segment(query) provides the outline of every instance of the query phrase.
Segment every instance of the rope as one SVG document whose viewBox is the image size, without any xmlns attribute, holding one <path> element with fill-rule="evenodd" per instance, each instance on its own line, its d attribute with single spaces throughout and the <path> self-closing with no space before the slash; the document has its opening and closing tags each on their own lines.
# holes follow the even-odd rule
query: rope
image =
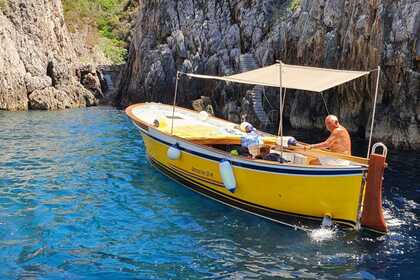
<svg viewBox="0 0 420 280">
<path fill-rule="evenodd" d="M 376 105 L 378 92 L 379 86 L 381 69 L 379 65 L 377 68 L 377 77 L 375 91 L 374 101 L 373 105 L 372 120 L 370 130 L 369 141 L 367 154 L 367 158 L 369 158 L 372 139 L 373 130 L 374 126 L 374 121 L 376 109 Z"/>
<path fill-rule="evenodd" d="M 280 101 L 279 108 L 279 123 L 278 132 L 278 136 L 282 136 L 282 102 L 283 104 L 282 97 L 283 97 L 282 90 L 282 83 L 281 66 L 281 62 L 279 62 L 280 67 L 279 76 L 280 83 L 279 92 Z"/>
<path fill-rule="evenodd" d="M 179 77 L 180 72 L 178 71 L 177 70 L 176 79 L 175 90 L 174 94 L 173 105 L 172 115 L 171 124 L 171 135 L 173 135 L 174 121 L 175 108 L 176 104 L 177 94 L 177 90 Z"/>
<path fill-rule="evenodd" d="M 283 105 L 281 109 L 281 113 L 283 114 L 285 104 L 286 96 L 286 92 L 287 88 L 284 88 L 283 99 Z"/>
<path fill-rule="evenodd" d="M 325 106 L 325 110 L 326 109 L 328 115 L 330 115 L 327 104 L 324 98 L 323 93 L 324 92 L 320 92 L 321 97 L 322 97 L 323 102 Z"/>
<path fill-rule="evenodd" d="M 279 129 L 278 134 L 281 138 L 279 139 L 283 139 L 283 115 L 282 109 L 283 105 L 282 80 L 282 69 L 281 67 L 282 63 L 280 60 L 279 65 L 279 75 L 280 85 L 279 89 L 280 97 L 280 104 L 279 108 L 280 112 Z M 282 159 L 283 157 L 283 140 L 281 142 L 281 146 L 280 155 Z"/>
<path fill-rule="evenodd" d="M 271 103 L 267 97 L 265 93 L 265 92 L 264 88 L 262 92 L 264 97 L 266 101 L 269 105 L 272 110 L 274 107 Z"/>
</svg>

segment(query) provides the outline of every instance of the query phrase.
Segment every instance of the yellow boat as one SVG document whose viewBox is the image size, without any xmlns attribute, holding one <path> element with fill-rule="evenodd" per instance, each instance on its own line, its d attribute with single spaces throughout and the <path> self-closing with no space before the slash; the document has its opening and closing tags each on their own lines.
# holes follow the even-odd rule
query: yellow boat
<svg viewBox="0 0 420 280">
<path fill-rule="evenodd" d="M 381 233 L 386 232 L 386 226 L 383 220 L 381 201 L 381 181 L 377 178 L 383 170 L 371 157 L 386 158 L 373 152 L 370 159 L 343 155 L 315 149 L 309 150 L 301 148 L 305 145 L 289 146 L 283 141 L 286 137 L 259 132 L 264 144 L 271 148 L 271 152 L 279 154 L 288 161 L 283 163 L 252 158 L 230 153 L 230 148 L 240 144 L 246 133 L 241 130 L 237 124 L 210 116 L 205 112 L 197 112 L 179 107 L 156 103 L 142 103 L 129 106 L 125 111 L 140 131 L 145 144 L 147 156 L 152 164 L 166 175 L 197 192 L 222 203 L 276 222 L 296 225 L 304 220 L 318 223 L 330 219 L 337 224 L 357 229 L 362 226 Z M 310 165 L 312 158 L 329 158 L 329 162 L 322 165 Z M 287 70 L 284 76 L 281 80 L 287 80 Z M 366 178 L 373 183 L 366 185 Z M 279 68 L 288 66 L 283 63 Z M 207 76 L 199 75 L 203 79 Z"/>
</svg>

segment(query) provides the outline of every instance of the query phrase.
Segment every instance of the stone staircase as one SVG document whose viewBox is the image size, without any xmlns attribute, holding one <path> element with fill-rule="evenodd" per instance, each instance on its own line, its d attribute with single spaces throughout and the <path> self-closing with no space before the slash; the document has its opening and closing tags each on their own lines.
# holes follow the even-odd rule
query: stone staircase
<svg viewBox="0 0 420 280">
<path fill-rule="evenodd" d="M 255 86 L 251 91 L 253 107 L 255 113 L 258 119 L 264 128 L 270 125 L 270 119 L 265 111 L 263 107 L 263 103 L 264 87 L 262 86 Z M 244 72 L 252 70 L 258 68 L 254 56 L 251 54 L 244 54 L 240 56 L 240 72 Z"/>
</svg>

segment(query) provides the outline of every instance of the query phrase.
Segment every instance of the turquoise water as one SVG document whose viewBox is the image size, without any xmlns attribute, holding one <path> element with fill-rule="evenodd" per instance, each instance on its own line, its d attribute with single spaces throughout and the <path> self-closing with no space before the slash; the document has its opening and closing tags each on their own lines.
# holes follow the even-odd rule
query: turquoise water
<svg viewBox="0 0 420 280">
<path fill-rule="evenodd" d="M 322 233 L 317 236 L 272 223 L 213 202 L 171 181 L 152 168 L 147 162 L 142 141 L 134 127 L 122 112 L 108 107 L 54 112 L 0 112 L 0 279 L 198 279 L 253 279 L 274 278 L 333 279 L 414 279 L 420 274 L 419 230 L 420 198 L 419 152 L 393 152 L 390 156 L 390 165 L 385 178 L 385 204 L 387 220 L 391 231 L 387 236 L 380 237 L 341 231 Z"/>
</svg>

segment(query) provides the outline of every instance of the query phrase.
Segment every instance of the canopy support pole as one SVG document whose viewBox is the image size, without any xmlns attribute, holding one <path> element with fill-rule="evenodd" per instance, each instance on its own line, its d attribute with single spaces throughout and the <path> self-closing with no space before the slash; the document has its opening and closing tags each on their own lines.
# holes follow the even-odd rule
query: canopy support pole
<svg viewBox="0 0 420 280">
<path fill-rule="evenodd" d="M 282 159 L 283 157 L 283 115 L 283 102 L 282 83 L 282 63 L 283 62 L 279 61 L 279 77 L 280 83 L 279 90 L 280 96 L 279 117 L 279 121 L 278 136 L 280 136 L 281 141 L 281 149 L 280 154 Z"/>
<path fill-rule="evenodd" d="M 173 102 L 173 106 L 171 122 L 171 135 L 173 135 L 174 121 L 175 108 L 176 104 L 177 95 L 177 91 L 179 76 L 180 72 L 178 71 L 177 70 L 176 78 L 175 89 Z"/>
<path fill-rule="evenodd" d="M 379 65 L 377 68 L 377 76 L 375 92 L 373 107 L 372 117 L 370 131 L 368 149 L 367 154 L 367 158 L 369 158 L 370 154 L 370 150 L 371 146 L 372 138 L 374 123 L 375 116 L 376 110 L 376 105 L 378 92 L 380 77 L 380 75 L 381 69 Z"/>
</svg>

